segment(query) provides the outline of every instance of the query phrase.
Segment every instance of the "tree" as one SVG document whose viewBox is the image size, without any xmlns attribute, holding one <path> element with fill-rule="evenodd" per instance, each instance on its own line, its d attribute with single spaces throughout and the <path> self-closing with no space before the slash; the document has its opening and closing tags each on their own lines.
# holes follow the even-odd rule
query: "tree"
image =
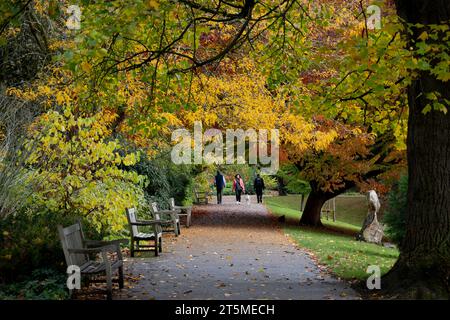
<svg viewBox="0 0 450 320">
<path fill-rule="evenodd" d="M 310 192 L 306 202 L 300 222 L 301 224 L 313 226 L 321 226 L 321 209 L 325 202 L 351 188 L 358 187 L 364 183 L 385 173 L 392 170 L 402 163 L 402 153 L 395 151 L 392 147 L 393 137 L 388 134 L 377 137 L 373 134 L 367 133 L 366 129 L 350 125 L 345 125 L 334 120 L 327 119 L 322 116 L 317 116 L 312 120 L 315 125 L 315 137 L 329 136 L 332 141 L 326 141 L 325 145 L 319 141 L 315 142 L 320 148 L 314 146 L 299 153 L 295 145 L 287 145 L 286 150 L 291 156 L 291 160 L 297 168 L 300 177 L 310 183 Z"/>
<path fill-rule="evenodd" d="M 450 112 L 442 112 L 442 106 L 433 105 L 436 100 L 430 99 L 430 95 L 437 96 L 448 108 L 450 99 L 448 68 L 439 70 L 443 58 L 435 59 L 441 55 L 446 56 L 448 67 L 450 5 L 450 1 L 396 0 L 398 14 L 408 23 L 412 25 L 410 34 L 404 34 L 408 39 L 408 47 L 415 48 L 415 59 L 422 62 L 424 70 L 412 70 L 416 75 L 408 89 L 409 114 L 407 143 L 408 151 L 408 201 L 406 215 L 406 233 L 400 248 L 400 257 L 392 269 L 382 280 L 385 289 L 392 292 L 402 292 L 407 296 L 415 298 L 448 298 L 450 290 L 450 193 Z"/>
<path fill-rule="evenodd" d="M 23 208 L 25 201 L 32 191 L 28 189 L 20 194 L 14 192 L 16 186 L 21 185 L 26 177 L 24 167 L 27 158 L 32 150 L 31 143 L 28 150 L 23 150 L 23 144 L 27 139 L 27 130 L 30 123 L 44 110 L 36 104 L 9 96 L 5 92 L 6 87 L 24 85 L 35 79 L 50 61 L 51 54 L 48 39 L 54 31 L 47 16 L 41 14 L 37 9 L 37 3 L 29 0 L 3 1 L 0 5 L 0 218 L 4 218 L 13 213 Z"/>
<path fill-rule="evenodd" d="M 25 177 L 24 167 L 27 159 L 30 153 L 34 149 L 35 145 L 29 143 L 29 151 L 23 150 L 23 145 L 27 138 L 27 129 L 30 124 L 38 114 L 34 105 L 13 98 L 0 95 L 0 219 L 4 218 L 22 208 L 27 198 L 32 191 L 28 190 L 19 194 L 14 192 L 15 186 L 22 184 Z"/>
<path fill-rule="evenodd" d="M 289 160 L 297 166 L 303 179 L 309 181 L 311 189 L 300 223 L 313 226 L 321 226 L 320 216 L 321 208 L 326 201 L 352 188 L 372 184 L 405 163 L 403 158 L 405 146 L 406 124 L 406 91 L 403 87 L 408 80 L 406 66 L 410 54 L 403 48 L 404 42 L 399 35 L 401 25 L 389 6 L 384 6 L 383 11 L 386 15 L 382 30 L 368 30 L 363 20 L 353 17 L 351 13 L 357 10 L 364 15 L 365 8 L 350 0 L 349 5 L 352 10 L 340 12 L 337 7 L 331 6 L 337 14 L 332 18 L 326 20 L 333 23 L 323 26 L 316 26 L 310 51 L 315 54 L 309 56 L 309 61 L 286 72 L 290 83 L 284 86 L 288 92 L 291 114 L 300 114 L 310 121 L 318 138 L 326 134 L 331 138 L 321 150 L 317 150 L 312 143 L 306 152 L 289 141 L 285 141 Z M 292 130 L 289 126 L 285 129 L 295 134 L 298 129 Z M 300 81 L 291 80 L 300 73 Z"/>
</svg>

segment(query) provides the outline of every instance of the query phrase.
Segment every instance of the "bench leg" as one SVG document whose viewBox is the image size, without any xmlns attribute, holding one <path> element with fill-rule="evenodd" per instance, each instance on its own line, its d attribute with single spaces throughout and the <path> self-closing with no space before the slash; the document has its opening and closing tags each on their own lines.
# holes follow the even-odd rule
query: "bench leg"
<svg viewBox="0 0 450 320">
<path fill-rule="evenodd" d="M 186 221 L 186 226 L 189 228 L 191 224 L 191 210 L 189 210 L 187 214 Z"/>
<path fill-rule="evenodd" d="M 178 237 L 180 233 L 179 227 L 179 223 L 175 221 L 174 221 L 173 225 L 175 236 Z"/>
<path fill-rule="evenodd" d="M 123 289 L 124 287 L 124 278 L 123 267 L 120 267 L 118 271 L 119 273 L 119 289 Z"/>
<path fill-rule="evenodd" d="M 131 257 L 134 257 L 134 250 L 135 252 L 134 247 L 134 239 L 131 239 L 130 244 L 130 253 Z"/>
<path fill-rule="evenodd" d="M 159 249 L 158 247 L 160 253 L 161 251 L 162 253 L 162 236 L 159 241 Z"/>
<path fill-rule="evenodd" d="M 112 299 L 112 274 L 111 265 L 108 260 L 108 262 L 105 263 L 106 278 L 107 286 L 107 299 L 110 300 Z M 106 253 L 103 253 L 103 259 L 105 262 L 107 258 Z"/>
<path fill-rule="evenodd" d="M 158 256 L 159 252 L 159 246 L 161 242 L 161 238 L 160 240 L 159 238 L 156 234 L 155 239 L 155 249 L 154 247 L 155 256 Z"/>
</svg>

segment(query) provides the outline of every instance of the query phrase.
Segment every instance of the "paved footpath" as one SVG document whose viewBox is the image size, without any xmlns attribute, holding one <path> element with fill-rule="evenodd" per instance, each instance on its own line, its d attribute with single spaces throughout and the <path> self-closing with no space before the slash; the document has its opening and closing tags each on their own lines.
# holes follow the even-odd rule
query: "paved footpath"
<svg viewBox="0 0 450 320">
<path fill-rule="evenodd" d="M 220 205 L 213 204 L 193 207 L 193 225 L 189 228 L 182 228 L 182 234 L 177 238 L 164 234 L 163 252 L 158 258 L 146 253 L 146 258 L 126 258 L 125 269 L 127 276 L 126 288 L 120 291 L 116 290 L 114 299 L 235 299 L 359 299 L 358 294 L 349 287 L 348 283 L 335 279 L 313 261 L 306 252 L 296 246 L 282 231 L 279 225 L 263 205 L 254 203 L 256 199 L 252 198 L 252 204 L 248 205 L 244 203 L 237 205 L 231 197 L 224 197 L 224 203 Z"/>
</svg>

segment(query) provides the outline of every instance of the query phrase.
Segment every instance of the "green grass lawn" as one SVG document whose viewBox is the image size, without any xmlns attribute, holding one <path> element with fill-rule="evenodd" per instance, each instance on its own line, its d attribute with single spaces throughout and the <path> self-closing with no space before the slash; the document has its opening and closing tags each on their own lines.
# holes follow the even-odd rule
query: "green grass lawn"
<svg viewBox="0 0 450 320">
<path fill-rule="evenodd" d="M 338 196 L 336 199 L 336 216 L 337 220 L 354 226 L 359 230 L 367 214 L 367 201 L 365 196 Z M 291 214 L 292 218 L 299 219 L 300 215 L 300 208 L 301 196 L 297 195 L 287 195 L 289 196 L 265 198 L 270 201 L 271 205 L 277 205 L 294 210 Z M 305 204 L 307 198 L 305 196 Z M 332 220 L 331 215 L 329 220 Z M 324 221 L 328 221 L 325 218 Z"/>
<path fill-rule="evenodd" d="M 300 196 L 290 196 L 280 197 L 265 197 L 265 204 L 275 216 L 285 216 L 287 221 L 284 230 L 299 246 L 307 249 L 314 254 L 320 264 L 328 266 L 336 276 L 346 279 L 357 279 L 362 280 L 368 277 L 366 270 L 369 265 L 379 265 L 383 275 L 393 266 L 398 256 L 398 250 L 355 240 L 354 234 L 359 231 L 366 212 L 366 202 L 364 197 L 339 197 L 336 201 L 337 221 L 322 219 L 325 228 L 321 229 L 302 227 L 297 225 L 301 215 L 300 208 Z"/>
</svg>

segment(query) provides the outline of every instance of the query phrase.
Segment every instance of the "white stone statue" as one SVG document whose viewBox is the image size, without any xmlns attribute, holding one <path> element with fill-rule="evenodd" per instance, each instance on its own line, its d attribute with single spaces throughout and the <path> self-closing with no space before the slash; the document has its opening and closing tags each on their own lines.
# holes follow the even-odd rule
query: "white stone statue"
<svg viewBox="0 0 450 320">
<path fill-rule="evenodd" d="M 380 209 L 381 205 L 377 193 L 373 190 L 368 191 L 368 213 L 358 237 L 359 239 L 374 243 L 381 244 L 382 239 L 384 234 L 382 225 L 378 222 L 377 215 Z"/>
</svg>

